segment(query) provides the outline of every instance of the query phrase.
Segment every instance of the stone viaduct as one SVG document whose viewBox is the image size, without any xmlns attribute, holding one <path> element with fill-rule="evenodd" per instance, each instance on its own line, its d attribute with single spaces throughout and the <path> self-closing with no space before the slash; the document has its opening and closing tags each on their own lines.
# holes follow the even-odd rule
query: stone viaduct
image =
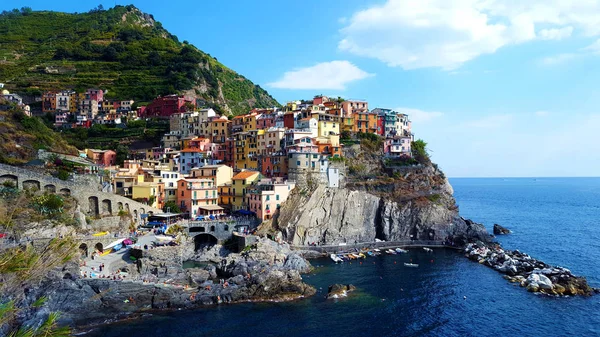
<svg viewBox="0 0 600 337">
<path fill-rule="evenodd" d="M 161 213 L 162 211 L 158 209 L 119 195 L 99 191 L 99 186 L 79 184 L 69 181 L 65 181 L 22 168 L 0 164 L 0 184 L 6 181 L 11 181 L 20 189 L 36 189 L 67 196 L 71 196 L 77 200 L 82 213 L 86 214 L 91 217 L 112 216 L 116 215 L 122 210 L 129 212 L 136 221 L 140 219 L 140 215 L 150 212 L 155 213 Z"/>
</svg>

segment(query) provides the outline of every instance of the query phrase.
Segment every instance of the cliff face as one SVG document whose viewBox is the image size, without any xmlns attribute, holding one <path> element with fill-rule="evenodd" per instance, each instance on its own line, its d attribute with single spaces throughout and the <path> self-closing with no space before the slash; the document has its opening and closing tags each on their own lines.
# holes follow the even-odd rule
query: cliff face
<svg viewBox="0 0 600 337">
<path fill-rule="evenodd" d="M 458 208 L 452 195 L 453 189 L 440 171 L 431 166 L 405 168 L 403 173 L 396 173 L 393 178 L 383 178 L 349 181 L 344 188 L 328 188 L 322 185 L 311 191 L 298 189 L 282 206 L 278 218 L 273 221 L 272 228 L 281 232 L 285 240 L 295 245 L 306 245 L 313 242 L 321 244 L 330 244 L 362 242 L 372 242 L 378 239 L 389 241 L 410 240 L 442 240 L 451 239 L 461 242 L 471 239 L 487 240 L 489 235 L 483 226 L 464 220 L 459 216 Z"/>
</svg>

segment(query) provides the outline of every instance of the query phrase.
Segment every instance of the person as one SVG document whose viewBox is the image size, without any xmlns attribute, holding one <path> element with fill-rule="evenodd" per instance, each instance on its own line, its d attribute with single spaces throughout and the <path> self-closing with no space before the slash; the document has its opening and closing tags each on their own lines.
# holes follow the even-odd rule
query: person
<svg viewBox="0 0 600 337">
<path fill-rule="evenodd" d="M 148 250 L 148 246 L 146 243 L 144 246 L 145 251 L 146 250 Z"/>
</svg>

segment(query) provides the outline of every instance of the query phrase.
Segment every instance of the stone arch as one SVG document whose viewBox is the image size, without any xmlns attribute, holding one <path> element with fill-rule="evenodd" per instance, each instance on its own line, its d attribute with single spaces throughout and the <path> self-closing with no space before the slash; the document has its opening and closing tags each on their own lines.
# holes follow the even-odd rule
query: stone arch
<svg viewBox="0 0 600 337">
<path fill-rule="evenodd" d="M 104 248 L 102 243 L 99 242 L 95 244 L 94 248 L 100 252 L 102 253 L 103 252 L 103 248 Z"/>
<path fill-rule="evenodd" d="M 146 212 L 144 208 L 140 208 L 139 212 L 140 210 L 140 214 L 146 214 Z"/>
<path fill-rule="evenodd" d="M 215 232 L 215 226 L 214 225 L 210 227 L 210 231 L 213 232 Z"/>
<path fill-rule="evenodd" d="M 225 231 L 229 231 L 229 226 L 228 225 L 224 225 L 224 229 Z"/>
<path fill-rule="evenodd" d="M 48 193 L 54 193 L 52 194 L 56 193 L 56 186 L 52 184 L 48 184 L 44 186 L 44 191 Z"/>
<path fill-rule="evenodd" d="M 18 178 L 16 175 L 6 174 L 0 176 L 0 184 L 3 184 L 8 181 L 9 182 L 10 182 L 15 186 L 13 187 L 18 188 L 19 187 L 18 182 Z"/>
<path fill-rule="evenodd" d="M 88 247 L 86 243 L 82 243 L 79 247 L 80 252 L 83 258 L 84 257 L 88 257 Z"/>
<path fill-rule="evenodd" d="M 88 213 L 92 215 L 93 216 L 99 216 L 99 206 L 98 199 L 96 196 L 92 196 L 88 198 L 89 205 L 89 209 Z"/>
<path fill-rule="evenodd" d="M 71 194 L 71 193 L 70 189 L 66 188 L 63 188 L 59 190 L 59 193 L 64 196 L 70 196 Z"/>
<path fill-rule="evenodd" d="M 27 180 L 23 181 L 23 189 L 28 190 L 40 190 L 41 186 L 40 182 L 36 180 Z"/>
<path fill-rule="evenodd" d="M 212 246 L 218 243 L 218 239 L 214 235 L 207 233 L 202 233 L 194 237 L 195 249 L 196 250 L 197 250 L 202 247 L 207 246 Z"/>
<path fill-rule="evenodd" d="M 134 220 L 135 218 L 137 221 L 138 217 L 138 213 L 137 210 L 134 210 L 133 212 L 134 216 Z"/>
<path fill-rule="evenodd" d="M 128 203 L 125 203 L 124 206 L 124 210 L 128 213 L 130 213 L 130 208 Z"/>
<path fill-rule="evenodd" d="M 112 215 L 112 203 L 110 199 L 106 199 L 102 200 L 102 214 Z"/>
<path fill-rule="evenodd" d="M 123 209 L 123 203 L 121 202 L 117 202 L 117 207 L 118 211 L 122 211 Z"/>
</svg>

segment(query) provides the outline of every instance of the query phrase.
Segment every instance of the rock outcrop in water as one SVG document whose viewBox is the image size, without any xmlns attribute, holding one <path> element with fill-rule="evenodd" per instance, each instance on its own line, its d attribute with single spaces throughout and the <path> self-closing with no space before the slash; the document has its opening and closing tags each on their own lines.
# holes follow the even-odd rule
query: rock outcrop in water
<svg viewBox="0 0 600 337">
<path fill-rule="evenodd" d="M 340 284 L 333 284 L 335 285 L 330 285 L 328 288 L 328 292 L 326 296 L 326 299 L 336 299 L 346 297 L 349 295 L 347 294 L 356 290 L 355 286 L 351 284 L 344 285 Z"/>
<path fill-rule="evenodd" d="M 505 278 L 511 282 L 517 282 L 531 292 L 539 292 L 551 295 L 591 295 L 599 290 L 589 286 L 585 278 L 573 275 L 568 269 L 560 267 L 553 267 L 528 255 L 517 250 L 512 251 L 502 249 L 499 244 L 485 244 L 480 242 L 468 244 L 465 250 L 466 256 L 471 259 L 496 270 L 501 273 L 506 274 Z"/>
<path fill-rule="evenodd" d="M 503 235 L 510 234 L 511 232 L 510 230 L 504 227 L 494 223 L 493 230 L 494 235 Z"/>
</svg>

